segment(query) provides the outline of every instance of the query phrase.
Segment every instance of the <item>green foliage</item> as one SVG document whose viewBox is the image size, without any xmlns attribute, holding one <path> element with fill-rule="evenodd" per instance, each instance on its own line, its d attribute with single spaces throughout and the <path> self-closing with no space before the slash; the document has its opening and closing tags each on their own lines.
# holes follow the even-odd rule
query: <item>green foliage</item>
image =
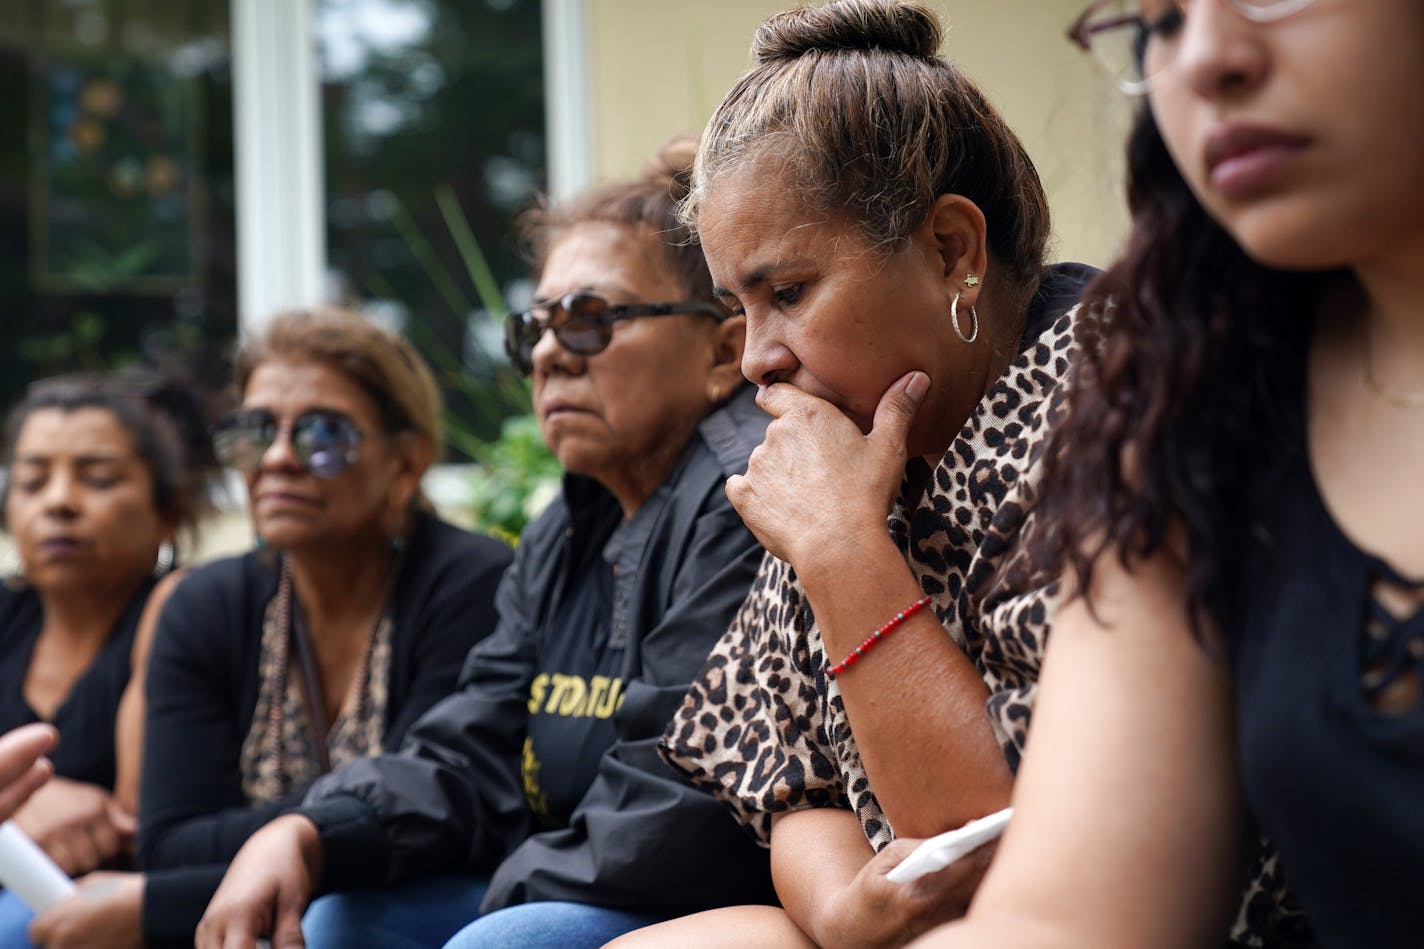
<svg viewBox="0 0 1424 949">
<path fill-rule="evenodd" d="M 478 467 L 472 478 L 471 493 L 474 524 L 477 528 L 513 542 L 526 526 L 558 493 L 562 471 L 543 442 L 536 420 L 531 414 L 506 418 L 497 440 L 483 444 L 477 459 Z"/>
<path fill-rule="evenodd" d="M 98 313 L 88 309 L 74 312 L 67 326 L 53 332 L 20 337 L 15 345 L 19 356 L 29 365 L 43 369 L 35 378 L 67 371 L 100 371 L 125 365 L 136 357 L 128 348 L 114 348 L 105 338 L 105 322 Z"/>
<path fill-rule="evenodd" d="M 504 414 L 497 437 L 485 440 L 457 408 L 446 408 L 445 425 L 451 446 L 477 463 L 471 482 L 471 514 L 474 527 L 514 543 L 526 525 L 558 492 L 562 469 L 543 441 L 531 407 L 528 383 L 512 371 L 500 354 L 485 353 L 485 364 L 498 366 L 493 378 L 477 376 L 463 360 L 417 322 L 412 329 L 446 390 L 465 396 L 459 404 L 476 409 L 476 423 L 490 423 L 490 413 Z M 452 189 L 444 183 L 435 186 L 433 195 L 442 220 L 477 297 L 483 318 L 501 322 L 508 312 L 486 258 Z M 455 276 L 443 265 L 413 216 L 393 197 L 392 220 L 405 244 L 454 313 L 473 312 L 473 303 L 462 294 Z"/>
</svg>

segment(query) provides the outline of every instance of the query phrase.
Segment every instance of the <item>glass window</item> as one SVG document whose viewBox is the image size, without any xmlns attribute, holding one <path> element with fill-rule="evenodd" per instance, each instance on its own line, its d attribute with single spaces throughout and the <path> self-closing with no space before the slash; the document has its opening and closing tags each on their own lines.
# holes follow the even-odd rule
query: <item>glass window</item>
<svg viewBox="0 0 1424 949">
<path fill-rule="evenodd" d="M 528 410 L 527 390 L 504 361 L 499 322 L 505 300 L 518 307 L 530 296 L 524 266 L 511 237 L 514 219 L 545 185 L 543 57 L 539 0 L 317 0 L 315 23 L 322 77 L 329 256 L 334 295 L 389 321 L 412 339 L 436 368 L 447 402 L 452 461 L 468 458 L 479 441 L 495 438 L 506 415 Z"/>
<path fill-rule="evenodd" d="M 0 140 L 0 328 L 7 342 L 0 350 L 0 404 L 11 404 L 30 380 L 61 372 L 112 367 L 140 359 L 187 370 L 198 378 L 222 378 L 220 368 L 236 329 L 229 3 L 225 0 L 67 0 L 0 4 L 0 127 L 8 131 Z"/>
</svg>

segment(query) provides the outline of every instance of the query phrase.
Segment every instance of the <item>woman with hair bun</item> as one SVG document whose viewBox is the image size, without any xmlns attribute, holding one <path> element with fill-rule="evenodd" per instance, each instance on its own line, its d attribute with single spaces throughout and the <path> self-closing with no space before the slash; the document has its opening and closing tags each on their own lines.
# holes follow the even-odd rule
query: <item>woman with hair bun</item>
<svg viewBox="0 0 1424 949">
<path fill-rule="evenodd" d="M 730 479 L 728 496 L 769 552 L 752 593 L 672 723 L 663 746 L 668 760 L 724 800 L 770 851 L 782 910 L 744 907 L 685 920 L 635 935 L 629 944 L 892 945 L 963 911 L 993 848 L 909 885 L 884 879 L 917 841 L 1005 807 L 1035 685 L 1032 660 L 1046 637 L 1047 596 L 989 583 L 1032 500 L 1049 399 L 1068 367 L 1076 336 L 1069 311 L 1091 274 L 1086 267 L 1043 265 L 1050 223 L 1042 185 L 1019 141 L 972 82 L 940 55 L 941 24 L 925 5 L 907 0 L 843 0 L 776 15 L 753 39 L 753 66 L 722 101 L 703 135 L 686 216 L 694 222 L 722 301 L 748 320 L 744 375 L 761 387 L 759 402 L 774 418 L 744 477 Z"/>
<path fill-rule="evenodd" d="M 705 262 L 676 216 L 693 153 L 691 140 L 677 140 L 638 179 L 597 187 L 525 219 L 539 285 L 531 309 L 509 317 L 507 347 L 513 364 L 532 374 L 535 409 L 543 437 L 567 471 L 561 497 L 525 531 L 498 598 L 499 627 L 470 654 L 459 690 L 420 720 L 400 754 L 354 763 L 318 782 L 299 811 L 264 828 L 239 854 L 197 933 L 202 947 L 250 946 L 262 934 L 283 946 L 303 935 L 311 946 L 592 947 L 649 922 L 709 907 L 772 899 L 767 860 L 710 796 L 690 786 L 658 758 L 656 740 L 745 595 L 762 553 L 723 493 L 725 478 L 742 470 L 767 421 L 739 373 L 744 325 L 716 303 Z"/>
</svg>

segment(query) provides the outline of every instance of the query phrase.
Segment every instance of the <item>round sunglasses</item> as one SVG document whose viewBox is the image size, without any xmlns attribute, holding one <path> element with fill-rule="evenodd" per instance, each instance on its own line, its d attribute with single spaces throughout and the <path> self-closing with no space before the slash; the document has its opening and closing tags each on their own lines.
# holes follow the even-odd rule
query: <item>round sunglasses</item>
<svg viewBox="0 0 1424 949">
<path fill-rule="evenodd" d="M 293 454 L 305 469 L 322 478 L 333 478 L 350 468 L 356 462 L 358 446 L 364 435 L 352 419 L 337 410 L 315 409 L 300 414 L 291 424 L 289 434 Z M 263 409 L 244 409 L 226 416 L 215 425 L 212 432 L 214 453 L 220 463 L 243 472 L 252 472 L 258 468 L 265 453 L 283 432 L 283 427 L 273 412 Z"/>
<path fill-rule="evenodd" d="M 708 301 L 614 304 L 599 294 L 589 291 L 575 291 L 556 300 L 534 304 L 530 309 L 510 315 L 506 322 L 505 348 L 512 365 L 525 376 L 532 372 L 534 348 L 546 330 L 552 330 L 557 341 L 568 351 L 581 356 L 592 356 L 606 349 L 612 340 L 614 323 L 633 318 L 688 314 L 712 316 L 720 321 L 729 316 L 725 310 Z"/>
</svg>

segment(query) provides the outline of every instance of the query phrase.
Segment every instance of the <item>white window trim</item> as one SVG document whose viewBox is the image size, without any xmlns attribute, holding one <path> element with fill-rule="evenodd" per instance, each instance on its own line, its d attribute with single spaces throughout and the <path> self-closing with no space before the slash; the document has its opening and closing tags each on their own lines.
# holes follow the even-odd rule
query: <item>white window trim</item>
<svg viewBox="0 0 1424 949">
<path fill-rule="evenodd" d="M 315 0 L 231 0 L 239 331 L 251 333 L 282 309 L 320 304 L 325 299 L 326 249 L 320 81 L 314 35 Z M 548 183 L 549 195 L 558 202 L 589 185 L 594 174 L 586 0 L 542 0 Z"/>
<path fill-rule="evenodd" d="M 588 53 L 589 44 L 586 0 L 542 0 L 548 183 L 549 196 L 556 202 L 565 200 L 592 182 L 594 146 L 590 94 L 591 78 Z"/>
<path fill-rule="evenodd" d="M 326 268 L 322 128 L 314 31 L 314 0 L 231 0 L 239 330 L 243 333 L 254 331 L 279 310 L 322 303 Z"/>
</svg>

